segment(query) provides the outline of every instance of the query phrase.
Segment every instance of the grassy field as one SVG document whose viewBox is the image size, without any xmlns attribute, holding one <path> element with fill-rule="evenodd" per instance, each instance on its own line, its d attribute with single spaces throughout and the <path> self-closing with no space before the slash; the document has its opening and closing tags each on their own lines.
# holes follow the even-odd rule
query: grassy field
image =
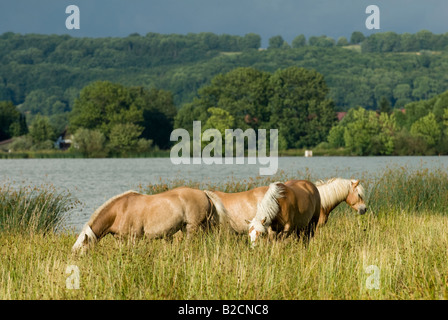
<svg viewBox="0 0 448 320">
<path fill-rule="evenodd" d="M 408 175 L 404 169 L 387 171 L 374 180 L 364 181 L 369 197 L 370 209 L 366 215 L 360 217 L 343 203 L 331 216 L 328 224 L 319 230 L 308 244 L 292 236 L 284 241 L 262 241 L 256 248 L 251 248 L 246 235 L 240 236 L 221 230 L 202 232 L 190 240 L 177 237 L 173 240 L 139 241 L 135 244 L 106 237 L 87 256 L 72 256 L 70 250 L 77 237 L 71 232 L 55 232 L 9 231 L 4 228 L 0 235 L 0 299 L 444 299 L 448 298 L 448 217 L 445 212 L 448 199 L 448 178 L 444 170 L 430 172 L 423 170 Z M 147 186 L 146 193 L 159 192 L 176 184 L 194 183 L 178 181 Z M 235 181 L 222 186 L 221 189 L 237 191 L 248 187 L 246 183 Z M 261 179 L 252 181 L 250 187 L 268 182 Z"/>
</svg>

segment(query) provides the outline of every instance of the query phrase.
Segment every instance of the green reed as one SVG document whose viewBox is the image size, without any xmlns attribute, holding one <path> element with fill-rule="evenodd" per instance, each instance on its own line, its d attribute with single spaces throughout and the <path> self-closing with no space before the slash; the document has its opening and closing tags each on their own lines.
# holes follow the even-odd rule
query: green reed
<svg viewBox="0 0 448 320">
<path fill-rule="evenodd" d="M 0 231 L 17 232 L 21 233 L 26 232 L 34 233 L 39 232 L 45 233 L 50 231 L 54 231 L 59 227 L 61 227 L 64 219 L 64 214 L 69 211 L 75 206 L 77 202 L 73 200 L 69 193 L 63 192 L 57 192 L 53 186 L 26 186 L 14 187 L 10 184 L 0 186 Z"/>
<path fill-rule="evenodd" d="M 446 170 L 442 168 L 438 168 L 430 170 L 426 168 L 421 168 L 412 172 L 408 172 L 408 169 L 404 167 L 398 168 L 387 168 L 384 173 L 373 179 L 367 180 L 367 197 L 369 206 L 374 212 L 386 210 L 397 210 L 417 212 L 447 213 L 448 203 L 448 174 Z"/>
</svg>

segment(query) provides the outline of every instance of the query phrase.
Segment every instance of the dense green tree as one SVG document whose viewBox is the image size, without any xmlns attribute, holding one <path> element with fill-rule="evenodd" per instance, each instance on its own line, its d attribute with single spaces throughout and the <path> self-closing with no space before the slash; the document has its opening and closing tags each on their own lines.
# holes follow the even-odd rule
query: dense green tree
<svg viewBox="0 0 448 320">
<path fill-rule="evenodd" d="M 241 44 L 241 49 L 256 49 L 260 48 L 261 44 L 261 38 L 258 34 L 252 33 L 248 33 L 242 38 L 240 42 Z"/>
<path fill-rule="evenodd" d="M 70 125 L 72 132 L 81 127 L 89 129 L 99 129 L 107 138 L 115 124 L 129 123 L 137 124 L 143 120 L 143 112 L 133 102 L 129 90 L 122 85 L 104 81 L 98 81 L 87 86 L 81 90 L 79 98 L 75 100 L 74 106 L 70 120 Z"/>
<path fill-rule="evenodd" d="M 349 43 L 346 37 L 339 37 L 337 41 L 337 46 L 345 46 L 349 45 Z"/>
<path fill-rule="evenodd" d="M 237 68 L 225 74 L 219 75 L 212 79 L 211 84 L 199 90 L 199 97 L 190 104 L 185 105 L 179 112 L 176 118 L 175 126 L 191 130 L 192 120 L 208 121 L 207 110 L 216 107 L 226 111 L 234 118 L 236 128 L 240 128 L 244 130 L 248 128 L 277 128 L 281 137 L 285 140 L 287 147 L 294 147 L 313 146 L 324 140 L 335 121 L 334 103 L 326 97 L 328 89 L 322 76 L 317 72 L 295 67 L 280 69 L 272 75 L 252 68 Z"/>
<path fill-rule="evenodd" d="M 389 116 L 386 112 L 379 115 L 373 111 L 369 111 L 363 108 L 359 108 L 357 109 L 352 109 L 352 121 L 348 122 L 346 125 L 344 133 L 344 139 L 346 147 L 353 153 L 361 156 L 373 154 L 378 155 L 390 155 L 394 150 L 394 136 L 396 129 L 396 123 L 393 115 Z"/>
<path fill-rule="evenodd" d="M 8 101 L 0 101 L 0 141 L 16 136 L 19 136 L 27 133 L 28 131 L 25 118 L 21 112 L 17 110 L 16 106 L 12 102 Z"/>
<path fill-rule="evenodd" d="M 56 134 L 53 127 L 52 127 L 48 118 L 40 115 L 37 115 L 34 119 L 30 126 L 29 133 L 35 142 L 40 143 L 38 142 L 43 142 L 49 140 L 51 141 L 56 139 Z"/>
<path fill-rule="evenodd" d="M 269 42 L 268 49 L 277 49 L 285 47 L 285 41 L 281 35 L 276 35 L 278 36 L 274 36 L 270 38 L 269 37 Z"/>
<path fill-rule="evenodd" d="M 387 114 L 391 113 L 392 110 L 388 99 L 385 99 L 387 98 L 383 96 L 380 100 L 379 103 L 379 109 L 380 113 L 387 113 Z"/>
<path fill-rule="evenodd" d="M 297 48 L 304 47 L 306 44 L 306 38 L 303 34 L 299 34 L 301 35 L 296 36 L 293 40 L 291 44 L 292 48 Z"/>
<path fill-rule="evenodd" d="M 271 113 L 271 119 L 270 123 L 271 127 L 279 129 L 279 133 L 286 139 L 289 148 L 299 148 L 307 146 L 313 146 L 324 140 L 335 121 L 335 115 L 333 102 L 326 99 L 328 89 L 322 75 L 317 72 L 295 67 L 291 67 L 284 69 L 280 69 L 273 74 L 270 79 L 271 91 L 269 105 Z"/>
<path fill-rule="evenodd" d="M 398 84 L 393 91 L 393 98 L 396 100 L 395 105 L 397 107 L 404 107 L 407 103 L 411 102 L 411 92 L 412 92 L 411 88 L 409 84 Z"/>
<path fill-rule="evenodd" d="M 250 127 L 256 129 L 269 120 L 269 111 L 267 107 L 268 101 L 268 84 L 269 74 L 252 68 L 237 68 L 227 73 L 219 75 L 212 79 L 211 84 L 200 89 L 198 93 L 200 98 L 193 100 L 193 107 L 198 110 L 195 111 L 196 120 L 204 120 L 208 117 L 206 114 L 207 110 L 212 107 L 217 107 L 227 111 L 235 118 L 235 127 L 243 129 Z M 191 125 L 192 106 L 187 105 L 179 111 L 177 124 L 183 128 L 188 129 Z M 190 119 L 187 121 L 181 120 L 181 116 Z M 183 112 L 189 108 L 190 112 Z"/>
<path fill-rule="evenodd" d="M 96 129 L 92 130 L 85 128 L 80 127 L 74 134 L 73 142 L 71 148 L 74 150 L 79 152 L 85 156 L 85 157 L 98 158 L 106 157 L 108 153 L 106 146 L 106 138 L 101 131 Z"/>
<path fill-rule="evenodd" d="M 181 108 L 177 114 L 174 120 L 174 128 L 181 128 L 187 130 L 192 134 L 193 126 L 193 121 L 200 121 L 204 124 L 208 117 L 206 110 L 212 106 L 208 106 L 202 99 L 195 99 L 192 103 L 188 103 Z"/>
<path fill-rule="evenodd" d="M 341 125 L 334 125 L 330 130 L 327 139 L 331 147 L 336 148 L 344 147 L 345 146 L 345 142 L 344 137 L 345 127 Z"/>
<path fill-rule="evenodd" d="M 374 100 L 375 98 L 377 108 L 380 108 L 382 102 L 384 104 L 384 100 L 388 102 L 390 106 L 390 102 L 393 101 L 393 94 L 392 89 L 388 85 L 379 83 L 381 84 L 376 85 L 374 91 Z"/>
<path fill-rule="evenodd" d="M 335 44 L 335 42 L 333 38 L 328 37 L 324 35 L 318 37 L 317 36 L 313 36 L 309 38 L 309 45 L 311 46 L 324 47 L 328 48 L 329 47 L 333 47 Z"/>
<path fill-rule="evenodd" d="M 24 151 L 31 150 L 35 144 L 33 141 L 32 137 L 29 135 L 24 135 L 14 139 L 14 140 L 11 144 L 9 149 L 14 152 L 19 151 Z"/>
<path fill-rule="evenodd" d="M 354 121 L 348 123 L 345 129 L 344 134 L 344 139 L 346 147 L 351 150 L 354 154 L 363 156 L 371 154 L 372 138 L 378 133 L 379 129 L 378 123 L 376 120 L 376 113 L 367 111 L 363 108 L 358 108 L 357 110 L 353 110 Z"/>
<path fill-rule="evenodd" d="M 354 31 L 351 35 L 350 39 L 350 43 L 353 44 L 360 44 L 365 38 L 364 34 L 359 31 Z"/>
<path fill-rule="evenodd" d="M 84 88 L 81 92 L 79 98 L 75 100 L 73 111 L 70 120 L 70 130 L 75 131 L 81 127 L 89 129 L 97 129 L 101 131 L 108 140 L 112 140 L 112 129 L 120 125 L 130 125 L 137 126 L 142 129 L 136 137 L 128 131 L 125 135 L 130 136 L 137 142 L 139 137 L 152 141 L 161 148 L 167 148 L 169 145 L 169 139 L 170 133 L 173 129 L 174 117 L 177 111 L 174 105 L 172 95 L 168 91 L 153 89 L 147 90 L 142 87 L 133 87 L 129 88 L 122 85 L 109 82 L 95 82 Z M 118 144 L 113 146 L 117 148 Z"/>
<path fill-rule="evenodd" d="M 421 137 L 427 144 L 428 146 L 433 147 L 439 142 L 441 135 L 441 128 L 439 124 L 436 120 L 435 116 L 431 111 L 429 114 L 419 119 L 414 123 L 412 124 L 410 132 L 412 135 Z"/>
<path fill-rule="evenodd" d="M 425 155 L 431 153 L 427 144 L 422 137 L 413 135 L 405 128 L 403 128 L 395 135 L 394 146 L 394 155 L 402 155 L 400 156 L 406 155 L 410 156 L 419 155 Z"/>
<path fill-rule="evenodd" d="M 211 107 L 207 111 L 210 115 L 206 122 L 204 126 L 202 126 L 202 131 L 209 129 L 216 129 L 220 132 L 222 137 L 225 137 L 225 130 L 235 128 L 235 122 L 234 118 L 230 113 L 225 110 L 218 108 Z"/>
<path fill-rule="evenodd" d="M 128 155 L 130 151 L 134 151 L 137 147 L 139 140 L 138 140 L 143 130 L 143 127 L 130 123 L 118 123 L 113 126 L 110 133 L 109 139 L 111 148 L 116 152 L 122 155 Z"/>
<path fill-rule="evenodd" d="M 377 135 L 373 137 L 372 142 L 373 142 L 372 151 L 373 154 L 384 155 L 390 155 L 393 153 L 395 146 L 395 138 L 397 126 L 394 114 L 390 115 L 386 112 L 381 112 L 378 118 L 378 121 L 380 129 Z"/>
<path fill-rule="evenodd" d="M 143 127 L 142 138 L 151 140 L 158 146 L 163 149 L 169 148 L 170 143 L 169 139 L 174 123 L 174 118 L 177 114 L 177 110 L 175 106 L 171 92 L 160 90 L 153 88 L 147 90 L 141 87 L 136 87 L 134 88 L 130 88 L 131 95 L 133 102 L 142 113 L 143 119 L 138 124 Z"/>
</svg>

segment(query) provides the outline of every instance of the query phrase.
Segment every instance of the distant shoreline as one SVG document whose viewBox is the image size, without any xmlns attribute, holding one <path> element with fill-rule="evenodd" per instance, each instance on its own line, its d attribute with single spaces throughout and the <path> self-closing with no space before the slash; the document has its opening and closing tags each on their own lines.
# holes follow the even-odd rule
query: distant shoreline
<svg viewBox="0 0 448 320">
<path fill-rule="evenodd" d="M 139 154 L 132 154 L 128 156 L 115 155 L 99 158 L 92 158 L 86 157 L 79 153 L 76 153 L 61 151 L 17 152 L 8 153 L 4 152 L 0 152 L 0 160 L 5 159 L 56 159 L 60 158 L 71 159 L 104 159 L 111 158 L 109 159 L 118 158 L 170 158 L 170 150 L 162 150 L 158 151 Z M 345 149 L 331 149 L 327 150 L 313 150 L 313 157 L 339 157 L 337 156 L 346 157 L 361 157 L 358 155 L 354 155 Z M 278 157 L 305 157 L 305 149 L 293 149 L 280 151 Z M 442 156 L 435 154 L 423 154 L 421 155 L 386 155 L 389 156 Z M 363 157 L 380 156 L 382 155 L 369 155 Z"/>
</svg>

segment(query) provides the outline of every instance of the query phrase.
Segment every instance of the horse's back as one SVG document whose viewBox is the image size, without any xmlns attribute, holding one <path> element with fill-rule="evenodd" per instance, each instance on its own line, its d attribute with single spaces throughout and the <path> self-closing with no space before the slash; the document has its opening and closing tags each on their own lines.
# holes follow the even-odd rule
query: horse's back
<svg viewBox="0 0 448 320">
<path fill-rule="evenodd" d="M 291 180 L 286 182 L 285 181 L 285 185 L 293 189 L 295 193 L 302 197 L 308 198 L 309 199 L 314 201 L 312 202 L 318 201 L 319 207 L 320 205 L 320 197 L 319 192 L 315 184 L 307 180 Z"/>
<path fill-rule="evenodd" d="M 112 231 L 117 234 L 131 232 L 138 235 L 144 233 L 151 238 L 168 235 L 180 229 L 182 225 L 191 223 L 197 224 L 204 220 L 207 212 L 210 208 L 210 204 L 204 192 L 200 190 L 184 187 L 180 187 L 157 194 L 151 195 L 147 195 L 135 193 L 130 194 L 123 198 L 115 204 L 116 219 Z"/>
<path fill-rule="evenodd" d="M 285 186 L 287 186 L 294 194 L 297 200 L 297 204 L 299 212 L 306 215 L 309 219 L 314 221 L 319 218 L 320 214 L 320 209 L 321 205 L 319 192 L 315 184 L 307 180 L 292 180 L 285 182 Z"/>
<path fill-rule="evenodd" d="M 231 226 L 236 232 L 241 233 L 247 231 L 247 220 L 251 220 L 255 217 L 257 210 L 257 205 L 263 198 L 268 189 L 267 185 L 262 187 L 258 187 L 247 191 L 233 193 L 229 193 L 218 191 L 213 192 L 220 198 L 222 203 L 226 209 L 229 217 L 229 221 Z"/>
</svg>

